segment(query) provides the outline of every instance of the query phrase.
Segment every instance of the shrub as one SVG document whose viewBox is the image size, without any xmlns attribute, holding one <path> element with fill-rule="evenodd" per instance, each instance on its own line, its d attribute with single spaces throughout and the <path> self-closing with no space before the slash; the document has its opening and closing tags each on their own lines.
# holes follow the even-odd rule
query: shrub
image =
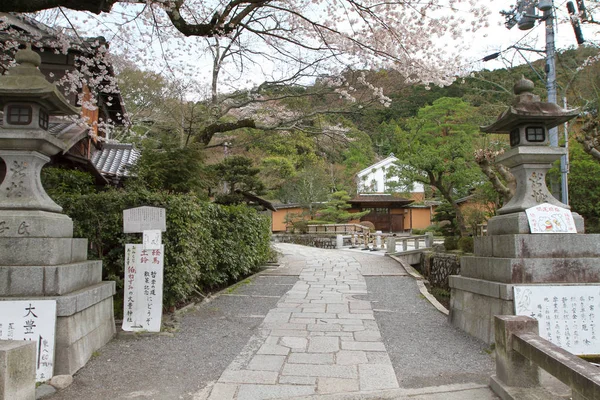
<svg viewBox="0 0 600 400">
<path fill-rule="evenodd" d="M 270 253 L 270 225 L 268 219 L 246 206 L 222 206 L 202 201 L 192 194 L 175 195 L 162 192 L 151 192 L 141 189 L 127 191 L 113 190 L 80 196 L 70 195 L 61 196 L 54 198 L 75 221 L 75 236 L 88 238 L 90 245 L 90 258 L 103 259 L 103 275 L 105 279 L 116 280 L 118 291 L 115 303 L 122 301 L 124 249 L 126 243 L 140 243 L 141 234 L 123 234 L 123 209 L 143 206 L 165 207 L 167 219 L 167 230 L 163 235 L 163 243 L 165 247 L 164 294 L 163 306 L 170 307 L 189 300 L 194 292 L 200 292 L 223 285 L 255 271 L 268 260 Z M 116 307 L 117 313 L 123 311 Z"/>
<path fill-rule="evenodd" d="M 453 236 L 446 236 L 444 240 L 444 246 L 447 252 L 448 251 L 449 251 L 458 249 L 458 245 L 459 237 Z"/>
<path fill-rule="evenodd" d="M 466 253 L 473 253 L 474 247 L 474 242 L 473 237 L 461 237 L 458 241 L 457 245 L 459 250 L 460 250 Z"/>
</svg>

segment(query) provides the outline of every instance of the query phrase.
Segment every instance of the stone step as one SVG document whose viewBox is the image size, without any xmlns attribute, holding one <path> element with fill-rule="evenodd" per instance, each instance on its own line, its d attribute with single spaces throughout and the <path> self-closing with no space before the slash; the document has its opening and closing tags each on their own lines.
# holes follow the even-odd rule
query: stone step
<svg viewBox="0 0 600 400">
<path fill-rule="evenodd" d="M 60 265 L 40 266 L 0 266 L 0 296 L 47 296 L 64 295 L 102 282 L 102 261 L 96 260 L 80 262 Z"/>
<path fill-rule="evenodd" d="M 477 237 L 474 241 L 474 252 L 476 256 L 487 257 L 511 258 L 587 258 L 600 257 L 600 234 L 509 234 L 507 235 L 501 235 Z"/>
<path fill-rule="evenodd" d="M 496 282 L 507 283 L 583 283 L 600 281 L 600 257 L 552 258 L 498 258 L 474 256 L 470 257 L 461 257 L 461 268 L 460 273 L 462 277 L 480 279 Z"/>
<path fill-rule="evenodd" d="M 87 260 L 87 239 L 73 238 L 20 238 L 0 237 L 0 259 L 3 265 L 22 266 L 59 265 L 79 262 Z"/>
</svg>

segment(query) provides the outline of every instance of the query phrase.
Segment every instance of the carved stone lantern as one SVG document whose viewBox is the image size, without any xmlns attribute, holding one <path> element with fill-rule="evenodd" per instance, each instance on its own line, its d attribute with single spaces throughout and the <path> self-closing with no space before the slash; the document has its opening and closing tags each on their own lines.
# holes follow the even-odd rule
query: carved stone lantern
<svg viewBox="0 0 600 400">
<path fill-rule="evenodd" d="M 59 214 L 62 210 L 46 193 L 42 186 L 40 179 L 41 168 L 51 159 L 49 157 L 66 150 L 66 144 L 48 132 L 49 120 L 50 115 L 79 115 L 79 109 L 70 105 L 54 84 L 48 82 L 38 68 L 41 63 L 41 57 L 29 48 L 17 51 L 15 58 L 17 65 L 9 70 L 7 74 L 0 77 L 0 105 L 4 112 L 3 125 L 0 129 L 0 157 L 5 163 L 6 174 L 0 186 L 0 211 L 3 223 L 0 227 L 0 236 L 68 237 L 72 236 L 72 221 L 66 216 Z"/>
<path fill-rule="evenodd" d="M 4 112 L 0 135 L 0 155 L 6 171 L 0 186 L 0 302 L 20 300 L 56 300 L 56 326 L 54 364 L 54 373 L 58 375 L 74 373 L 85 364 L 92 354 L 111 339 L 115 332 L 112 298 L 115 292 L 115 282 L 102 282 L 102 261 L 87 259 L 88 240 L 84 238 L 73 238 L 73 222 L 47 194 L 40 183 L 41 168 L 56 154 L 67 151 L 69 146 L 48 130 L 50 116 L 79 114 L 79 109 L 70 105 L 55 86 L 47 81 L 38 68 L 41 63 L 40 56 L 28 48 L 17 52 L 15 58 L 17 65 L 0 78 L 0 105 Z"/>
<path fill-rule="evenodd" d="M 566 110 L 553 103 L 539 101 L 540 97 L 532 93 L 534 86 L 532 81 L 522 78 L 514 85 L 515 101 L 493 124 L 480 128 L 485 133 L 505 133 L 510 135 L 510 150 L 497 157 L 496 161 L 510 168 L 516 179 L 517 184 L 515 193 L 511 200 L 497 211 L 498 216 L 491 219 L 488 224 L 488 234 L 529 233 L 529 227 L 525 210 L 542 203 L 548 203 L 565 208 L 571 208 L 555 198 L 548 190 L 545 179 L 547 171 L 551 168 L 553 162 L 566 153 L 566 148 L 550 147 L 548 134 L 549 130 L 579 115 L 578 110 Z M 583 231 L 583 220 L 578 214 L 573 215 L 579 233 Z"/>
</svg>

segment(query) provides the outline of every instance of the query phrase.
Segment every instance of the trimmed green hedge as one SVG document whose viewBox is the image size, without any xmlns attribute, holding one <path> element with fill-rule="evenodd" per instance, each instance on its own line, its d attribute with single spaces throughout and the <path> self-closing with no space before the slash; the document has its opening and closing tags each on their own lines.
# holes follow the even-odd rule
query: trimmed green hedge
<svg viewBox="0 0 600 400">
<path fill-rule="evenodd" d="M 143 206 L 165 207 L 167 219 L 167 231 L 162 234 L 165 248 L 164 305 L 168 308 L 187 301 L 197 292 L 201 293 L 251 274 L 267 261 L 270 255 L 270 224 L 268 219 L 247 206 L 222 206 L 202 201 L 193 195 L 177 195 L 140 190 L 134 191 L 110 190 L 103 192 L 74 196 L 64 195 L 54 196 L 54 199 L 75 222 L 75 236 L 88 238 L 90 246 L 89 258 L 103 260 L 103 278 L 117 281 L 118 294 L 115 299 L 117 314 L 122 312 L 118 305 L 122 300 L 124 249 L 126 243 L 141 243 L 141 234 L 123 234 L 123 209 Z"/>
</svg>

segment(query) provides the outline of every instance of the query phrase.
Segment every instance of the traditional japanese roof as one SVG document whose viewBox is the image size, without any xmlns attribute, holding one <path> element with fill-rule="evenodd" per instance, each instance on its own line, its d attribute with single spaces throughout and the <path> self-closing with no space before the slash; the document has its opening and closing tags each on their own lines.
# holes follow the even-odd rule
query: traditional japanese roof
<svg viewBox="0 0 600 400">
<path fill-rule="evenodd" d="M 526 123 L 532 123 L 544 125 L 548 129 L 555 127 L 579 115 L 578 109 L 571 110 L 567 110 L 560 107 L 554 103 L 544 102 L 540 101 L 540 97 L 532 93 L 534 86 L 533 82 L 522 77 L 514 86 L 515 99 L 512 105 L 500 115 L 496 122 L 490 125 L 480 127 L 480 130 L 487 133 L 510 133 L 513 129 Z"/>
<path fill-rule="evenodd" d="M 394 206 L 399 207 L 407 205 L 415 201 L 413 200 L 404 198 L 393 195 L 387 194 L 379 194 L 375 195 L 369 194 L 361 194 L 349 201 L 350 204 L 359 206 L 372 206 L 379 205 Z"/>
<path fill-rule="evenodd" d="M 255 195 L 251 193 L 236 189 L 235 192 L 245 197 L 248 201 L 256 203 L 260 205 L 266 209 L 273 211 L 276 211 L 276 209 L 271 202 L 270 202 Z"/>
<path fill-rule="evenodd" d="M 105 143 L 100 150 L 96 151 L 92 156 L 91 160 L 94 165 L 103 175 L 120 178 L 124 177 L 129 175 L 129 168 L 136 163 L 140 155 L 139 151 L 134 148 L 132 144 L 123 144 Z"/>
</svg>

